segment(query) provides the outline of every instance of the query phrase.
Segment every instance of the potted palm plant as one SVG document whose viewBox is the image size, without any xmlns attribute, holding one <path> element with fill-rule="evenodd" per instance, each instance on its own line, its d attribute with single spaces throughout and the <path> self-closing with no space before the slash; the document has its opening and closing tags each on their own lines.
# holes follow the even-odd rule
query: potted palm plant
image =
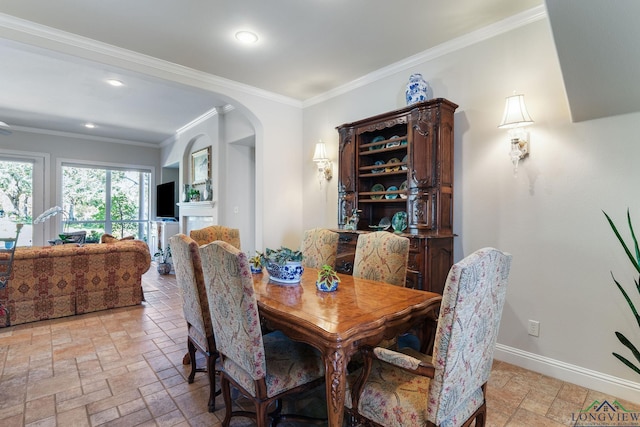
<svg viewBox="0 0 640 427">
<path fill-rule="evenodd" d="M 266 248 L 264 253 L 261 256 L 261 265 L 266 268 L 270 276 L 270 279 L 276 282 L 288 284 L 292 284 L 299 283 L 304 269 L 302 265 L 303 254 L 298 250 L 294 250 L 284 247 L 277 249 Z"/>
<path fill-rule="evenodd" d="M 337 290 L 338 285 L 340 281 L 336 271 L 329 265 L 325 264 L 318 272 L 318 277 L 316 282 L 316 286 L 318 290 L 325 292 L 331 292 Z"/>
<path fill-rule="evenodd" d="M 632 223 L 629 210 L 627 210 L 627 221 L 633 244 L 630 248 L 621 235 L 613 221 L 606 212 L 603 212 L 611 228 L 625 252 L 627 256 L 637 273 L 640 273 L 640 247 L 638 243 Z M 640 375 L 640 351 L 625 335 L 618 331 L 614 333 L 618 339 L 630 352 L 634 356 L 635 361 L 630 360 L 626 357 L 613 351 L 612 355 L 632 370 Z M 640 315 L 636 307 L 633 302 L 632 298 L 614 276 L 612 271 L 612 278 L 616 286 L 626 301 L 639 327 L 640 327 Z M 639 294 L 640 288 L 639 282 L 637 279 L 634 284 Z"/>
<path fill-rule="evenodd" d="M 159 274 L 164 275 L 169 274 L 171 270 L 171 265 L 169 262 L 169 258 L 171 258 L 171 250 L 168 244 L 166 250 L 161 249 L 163 248 L 158 248 L 157 252 L 154 255 L 158 262 L 157 266 L 157 270 Z"/>
</svg>

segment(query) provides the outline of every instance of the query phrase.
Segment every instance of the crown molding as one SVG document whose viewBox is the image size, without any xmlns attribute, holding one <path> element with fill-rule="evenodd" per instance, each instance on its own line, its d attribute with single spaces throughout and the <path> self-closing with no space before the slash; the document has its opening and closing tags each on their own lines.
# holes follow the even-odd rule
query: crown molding
<svg viewBox="0 0 640 427">
<path fill-rule="evenodd" d="M 303 109 L 346 93 L 416 66 L 470 46 L 480 42 L 546 18 L 547 14 L 545 6 L 540 5 L 493 24 L 451 40 L 387 66 L 319 95 L 308 99 L 303 102 Z"/>
<path fill-rule="evenodd" d="M 187 67 L 81 36 L 42 25 L 5 14 L 0 13 L 0 36 L 19 42 L 76 56 L 89 60 L 96 61 L 176 82 L 186 84 L 185 80 L 202 84 L 201 88 L 216 91 L 210 87 L 212 85 L 277 102 L 283 104 L 301 108 L 302 101 Z"/>
<path fill-rule="evenodd" d="M 159 148 L 159 145 L 155 143 L 150 143 L 132 140 L 111 138 L 70 132 L 65 132 L 47 129 L 19 126 L 12 126 L 12 130 L 28 133 L 57 136 L 82 140 L 86 140 L 84 142 L 96 141 L 99 142 L 106 142 L 138 146 L 148 148 Z"/>
</svg>

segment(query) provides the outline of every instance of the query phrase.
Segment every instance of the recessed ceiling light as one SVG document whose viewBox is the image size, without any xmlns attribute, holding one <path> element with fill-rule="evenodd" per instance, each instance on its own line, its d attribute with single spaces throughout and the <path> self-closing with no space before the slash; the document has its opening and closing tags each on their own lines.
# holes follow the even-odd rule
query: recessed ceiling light
<svg viewBox="0 0 640 427">
<path fill-rule="evenodd" d="M 235 34 L 236 39 L 241 42 L 247 44 L 252 44 L 257 42 L 258 41 L 258 37 L 255 33 L 248 31 L 240 31 Z"/>
<path fill-rule="evenodd" d="M 87 128 L 92 129 L 96 127 L 96 125 L 92 123 L 86 123 L 84 126 Z"/>
<path fill-rule="evenodd" d="M 107 79 L 107 83 L 115 87 L 119 87 L 124 85 L 122 81 L 115 79 Z"/>
</svg>

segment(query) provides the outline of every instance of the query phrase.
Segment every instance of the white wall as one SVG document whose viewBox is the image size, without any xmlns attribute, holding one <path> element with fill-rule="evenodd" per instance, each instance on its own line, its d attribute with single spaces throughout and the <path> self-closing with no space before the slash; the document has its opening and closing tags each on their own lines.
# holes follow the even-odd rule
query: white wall
<svg viewBox="0 0 640 427">
<path fill-rule="evenodd" d="M 484 246 L 493 246 L 514 254 L 509 289 L 500 332 L 498 357 L 509 361 L 631 400 L 639 401 L 640 378 L 610 354 L 614 351 L 633 357 L 616 339 L 613 331 L 621 331 L 638 345 L 640 335 L 632 314 L 611 280 L 610 269 L 633 293 L 633 272 L 600 211 L 605 209 L 622 225 L 626 208 L 630 207 L 640 230 L 640 199 L 636 196 L 640 173 L 636 160 L 640 154 L 640 145 L 634 138 L 640 127 L 640 113 L 581 123 L 571 123 L 559 66 L 548 22 L 543 20 L 427 61 L 384 79 L 305 108 L 303 161 L 309 167 L 304 176 L 304 228 L 336 225 L 337 199 L 337 179 L 332 180 L 325 194 L 319 191 L 310 160 L 315 142 L 320 137 L 328 143 L 330 153 L 337 159 L 337 125 L 395 109 L 404 106 L 404 85 L 411 73 L 420 71 L 433 88 L 434 96 L 446 98 L 460 105 L 455 115 L 455 234 L 455 261 Z M 504 100 L 514 90 L 524 93 L 529 111 L 535 121 L 531 129 L 531 155 L 521 165 L 519 176 L 514 179 L 508 155 L 509 145 L 506 132 L 496 128 L 502 116 Z M 540 337 L 527 336 L 528 319 L 540 320 Z"/>
</svg>

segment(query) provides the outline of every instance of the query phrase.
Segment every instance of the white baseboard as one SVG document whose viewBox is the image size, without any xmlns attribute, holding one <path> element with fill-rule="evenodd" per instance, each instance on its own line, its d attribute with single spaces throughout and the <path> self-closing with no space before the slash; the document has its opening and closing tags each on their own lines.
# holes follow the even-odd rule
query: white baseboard
<svg viewBox="0 0 640 427">
<path fill-rule="evenodd" d="M 636 403 L 640 403 L 640 383 L 631 381 L 556 360 L 497 343 L 494 355 L 496 360 L 502 361 L 558 379 L 607 394 L 614 397 Z"/>
</svg>

